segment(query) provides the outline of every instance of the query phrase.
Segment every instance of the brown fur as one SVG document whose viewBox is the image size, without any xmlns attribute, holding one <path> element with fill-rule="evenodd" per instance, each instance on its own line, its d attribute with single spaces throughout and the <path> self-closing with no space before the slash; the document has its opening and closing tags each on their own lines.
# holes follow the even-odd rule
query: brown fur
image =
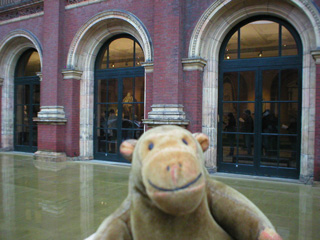
<svg viewBox="0 0 320 240">
<path fill-rule="evenodd" d="M 129 193 L 126 199 L 119 208 L 104 221 L 91 239 L 125 240 L 129 239 L 140 240 L 150 239 L 155 240 L 169 240 L 219 239 L 223 240 L 232 239 L 251 240 L 255 239 L 264 240 L 281 240 L 280 236 L 276 233 L 273 226 L 263 213 L 251 202 L 239 192 L 221 183 L 210 178 L 204 166 L 203 153 L 209 146 L 208 137 L 202 133 L 193 135 L 186 130 L 173 126 L 161 126 L 148 131 L 137 141 L 129 140 L 122 143 L 120 150 L 124 157 L 132 161 L 132 168 L 129 183 Z"/>
</svg>

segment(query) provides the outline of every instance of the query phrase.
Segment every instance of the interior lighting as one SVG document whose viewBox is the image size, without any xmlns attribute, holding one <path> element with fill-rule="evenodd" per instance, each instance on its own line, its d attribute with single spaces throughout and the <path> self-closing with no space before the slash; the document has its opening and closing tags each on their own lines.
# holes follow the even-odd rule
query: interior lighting
<svg viewBox="0 0 320 240">
<path fill-rule="evenodd" d="M 258 57 L 262 57 L 263 55 L 261 50 L 258 55 Z"/>
</svg>

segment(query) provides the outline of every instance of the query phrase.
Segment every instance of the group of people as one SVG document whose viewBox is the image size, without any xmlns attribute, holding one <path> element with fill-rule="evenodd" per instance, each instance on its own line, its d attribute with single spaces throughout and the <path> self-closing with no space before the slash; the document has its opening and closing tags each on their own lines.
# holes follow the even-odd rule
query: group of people
<svg viewBox="0 0 320 240">
<path fill-rule="evenodd" d="M 240 127 L 239 131 L 243 133 L 244 137 L 244 147 L 248 155 L 252 155 L 252 147 L 253 135 L 251 134 L 254 130 L 254 121 L 250 110 L 246 109 L 243 114 L 239 119 Z M 271 113 L 270 110 L 266 110 L 262 116 L 262 133 L 277 133 L 278 131 L 277 127 L 278 121 L 274 114 Z M 263 135 L 263 147 L 266 155 L 276 149 L 275 143 L 277 142 L 273 139 L 277 136 L 269 135 Z M 229 132 L 237 132 L 237 126 L 236 119 L 231 111 L 227 116 L 227 122 L 224 131 Z M 234 156 L 234 146 L 236 134 L 227 134 L 230 148 L 229 156 Z"/>
</svg>

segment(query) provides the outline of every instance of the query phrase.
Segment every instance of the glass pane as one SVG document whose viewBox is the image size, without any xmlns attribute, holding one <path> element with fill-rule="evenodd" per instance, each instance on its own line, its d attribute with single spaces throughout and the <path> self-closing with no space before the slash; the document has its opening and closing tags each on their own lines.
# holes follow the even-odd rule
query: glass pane
<svg viewBox="0 0 320 240">
<path fill-rule="evenodd" d="M 24 119 L 24 106 L 22 105 L 18 105 L 20 106 L 16 106 L 16 124 L 20 125 L 24 123 L 23 121 Z"/>
<path fill-rule="evenodd" d="M 133 62 L 134 62 L 133 58 L 134 48 L 134 42 L 132 39 L 126 38 L 120 38 L 111 42 L 109 46 L 109 68 L 118 68 L 133 67 Z"/>
<path fill-rule="evenodd" d="M 39 111 L 40 113 L 40 105 L 33 105 L 33 111 L 32 115 L 33 119 L 35 117 L 37 117 L 38 113 Z"/>
<path fill-rule="evenodd" d="M 223 74 L 223 101 L 237 101 L 238 83 L 238 72 L 228 72 Z"/>
<path fill-rule="evenodd" d="M 33 104 L 40 104 L 40 84 L 36 84 L 34 85 L 33 86 Z"/>
<path fill-rule="evenodd" d="M 240 29 L 240 56 L 242 59 L 247 58 L 270 57 L 274 57 L 279 55 L 278 47 L 279 45 L 279 24 L 274 22 L 263 20 L 255 21 L 248 24 L 244 26 Z"/>
<path fill-rule="evenodd" d="M 229 41 L 227 45 L 225 50 L 225 54 L 224 59 L 228 60 L 231 59 L 237 59 L 238 57 L 238 31 L 236 31 L 232 36 Z"/>
<path fill-rule="evenodd" d="M 104 131 L 101 129 L 97 129 L 97 149 L 98 147 L 97 151 L 100 152 L 106 152 L 106 137 L 104 135 Z"/>
<path fill-rule="evenodd" d="M 135 91 L 134 96 L 136 101 L 139 102 L 144 102 L 144 77 L 136 77 L 135 80 Z"/>
<path fill-rule="evenodd" d="M 97 107 L 97 127 L 100 128 L 100 132 L 99 132 L 98 136 L 104 137 L 106 136 L 105 134 L 107 126 L 107 105 L 103 104 L 98 104 Z"/>
<path fill-rule="evenodd" d="M 130 118 L 132 119 L 136 122 L 138 122 L 134 125 L 136 125 L 135 128 L 140 128 L 140 122 L 141 124 L 143 117 L 144 119 L 144 104 L 133 104 L 132 108 L 133 116 Z"/>
<path fill-rule="evenodd" d="M 41 71 L 40 60 L 39 54 L 35 51 L 34 51 L 29 58 L 25 68 L 25 75 L 23 76 L 34 76 L 38 75 L 36 73 Z"/>
<path fill-rule="evenodd" d="M 118 102 L 118 80 L 116 79 L 108 79 L 108 83 L 107 98 L 107 102 Z"/>
<path fill-rule="evenodd" d="M 264 103 L 263 105 L 265 110 L 262 115 L 262 133 L 267 133 L 265 134 L 272 133 L 277 133 L 279 132 L 278 125 L 278 118 L 277 113 L 274 112 L 273 108 L 269 109 L 270 108 L 266 109 L 265 105 L 269 105 L 269 103 Z M 278 106 L 278 104 L 273 104 L 276 106 Z"/>
<path fill-rule="evenodd" d="M 239 134 L 238 137 L 238 155 L 251 155 L 249 156 L 253 155 L 254 151 L 254 143 L 253 134 Z"/>
<path fill-rule="evenodd" d="M 263 85 L 262 89 L 263 101 L 273 101 L 278 100 L 278 95 L 279 89 L 278 91 L 279 85 L 279 70 L 265 70 L 263 71 L 262 72 L 262 79 Z"/>
<path fill-rule="evenodd" d="M 277 157 L 278 139 L 277 135 L 270 135 L 266 133 L 264 134 L 262 134 L 262 156 L 271 157 Z"/>
<path fill-rule="evenodd" d="M 281 133 L 284 134 L 297 134 L 297 125 L 298 113 L 297 109 L 298 107 L 298 103 L 281 103 L 280 107 L 281 107 L 280 115 Z"/>
<path fill-rule="evenodd" d="M 255 72 L 253 71 L 248 71 L 244 72 L 240 72 L 240 82 L 239 86 L 240 90 L 239 100 L 242 101 L 255 101 Z"/>
<path fill-rule="evenodd" d="M 296 43 L 293 37 L 289 31 L 283 26 L 282 27 L 282 47 L 281 45 L 282 52 L 282 56 L 298 55 L 298 51 Z"/>
<path fill-rule="evenodd" d="M 36 146 L 37 146 L 37 132 L 38 134 L 37 126 L 33 126 L 32 130 L 33 128 L 33 144 L 31 145 Z"/>
<path fill-rule="evenodd" d="M 287 69 L 281 71 L 281 93 L 280 100 L 298 101 L 299 96 L 298 85 L 298 77 L 299 79 L 298 70 L 296 69 Z"/>
<path fill-rule="evenodd" d="M 145 61 L 144 58 L 144 54 L 139 44 L 136 41 L 135 46 L 135 55 L 136 61 L 135 66 L 139 66 L 137 67 L 141 66 L 141 63 Z"/>
<path fill-rule="evenodd" d="M 115 154 L 117 151 L 117 132 L 116 130 L 112 130 L 112 131 L 111 135 L 112 134 L 109 139 L 109 141 L 107 141 L 107 153 L 110 153 Z"/>
<path fill-rule="evenodd" d="M 237 124 L 236 117 L 234 116 L 238 116 L 233 112 L 225 112 L 223 116 L 223 131 L 226 132 L 236 132 L 237 130 Z M 224 106 L 226 105 L 225 103 Z"/>
<path fill-rule="evenodd" d="M 16 90 L 17 91 L 16 94 L 16 104 L 27 104 L 29 103 L 30 95 L 30 85 L 17 85 Z"/>
<path fill-rule="evenodd" d="M 297 143 L 297 137 L 285 136 L 281 136 L 280 139 L 280 150 L 279 148 L 280 163 L 284 164 L 288 167 L 297 167 L 298 147 L 299 147 Z"/>
<path fill-rule="evenodd" d="M 29 123 L 29 118 L 30 106 L 28 105 L 24 105 L 23 108 L 23 124 L 28 125 Z"/>
<path fill-rule="evenodd" d="M 237 149 L 238 155 L 238 163 L 247 164 L 253 164 L 254 143 L 254 139 L 252 134 L 240 134 L 237 136 L 238 146 L 237 144 L 238 151 Z"/>
<path fill-rule="evenodd" d="M 262 156 L 261 161 L 261 165 L 268 166 L 272 166 L 277 167 L 278 165 L 278 159 L 275 155 L 275 157 L 270 156 L 268 157 Z"/>
<path fill-rule="evenodd" d="M 34 50 L 27 50 L 26 52 L 22 54 L 22 55 L 18 61 L 16 69 L 16 77 L 31 76 L 36 76 L 36 73 L 41 71 L 40 60 L 39 54 Z"/>
<path fill-rule="evenodd" d="M 17 144 L 18 145 L 29 145 L 29 127 L 25 126 L 17 126 L 16 129 L 16 134 L 17 140 L 16 138 Z"/>
<path fill-rule="evenodd" d="M 103 79 L 104 80 L 98 80 L 98 101 L 99 103 L 103 103 L 107 102 L 107 80 Z"/>
<path fill-rule="evenodd" d="M 236 150 L 236 134 L 223 134 L 222 140 L 223 150 L 223 161 L 226 162 L 232 162 L 236 160 L 232 157 L 238 153 L 234 150 Z"/>
<path fill-rule="evenodd" d="M 134 114 L 133 110 L 133 106 L 132 103 L 136 101 L 135 100 L 132 93 L 134 88 L 134 78 L 124 78 L 123 81 L 123 97 L 124 95 L 122 102 L 126 104 L 123 104 L 123 117 L 126 119 L 133 119 L 133 114 Z"/>
<path fill-rule="evenodd" d="M 252 112 L 254 109 L 254 103 L 240 103 L 238 104 L 239 118 L 237 119 L 238 121 L 239 131 L 242 132 L 253 133 L 254 129 L 254 121 L 253 112 Z"/>
</svg>

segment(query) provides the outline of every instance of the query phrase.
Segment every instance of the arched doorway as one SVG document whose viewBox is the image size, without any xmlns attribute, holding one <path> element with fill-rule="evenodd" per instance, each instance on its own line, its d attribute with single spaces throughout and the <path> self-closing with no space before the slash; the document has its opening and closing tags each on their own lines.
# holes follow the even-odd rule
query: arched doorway
<svg viewBox="0 0 320 240">
<path fill-rule="evenodd" d="M 287 23 L 277 18 L 266 16 L 260 16 L 247 19 L 233 28 L 226 37 L 221 48 L 219 58 L 219 86 L 218 113 L 219 117 L 218 128 L 218 171 L 280 177 L 299 178 L 300 169 L 301 110 L 302 68 L 302 47 L 300 39 L 296 31 Z"/>
<path fill-rule="evenodd" d="M 15 71 L 14 86 L 14 151 L 35 152 L 37 149 L 37 125 L 33 122 L 33 118 L 37 116 L 37 114 L 40 110 L 40 80 L 36 73 L 41 71 L 40 57 L 37 51 L 33 49 L 29 49 L 22 54 L 17 63 Z"/>
<path fill-rule="evenodd" d="M 144 114 L 144 68 L 140 66 L 144 59 L 144 54 L 141 47 L 135 38 L 127 34 L 122 34 L 109 39 L 101 48 L 97 56 L 95 67 L 95 91 L 94 110 L 95 114 L 94 129 L 94 155 L 95 159 L 118 161 L 125 161 L 119 154 L 119 147 L 122 141 L 126 139 L 137 139 L 143 132 L 143 126 L 142 121 Z"/>
</svg>

